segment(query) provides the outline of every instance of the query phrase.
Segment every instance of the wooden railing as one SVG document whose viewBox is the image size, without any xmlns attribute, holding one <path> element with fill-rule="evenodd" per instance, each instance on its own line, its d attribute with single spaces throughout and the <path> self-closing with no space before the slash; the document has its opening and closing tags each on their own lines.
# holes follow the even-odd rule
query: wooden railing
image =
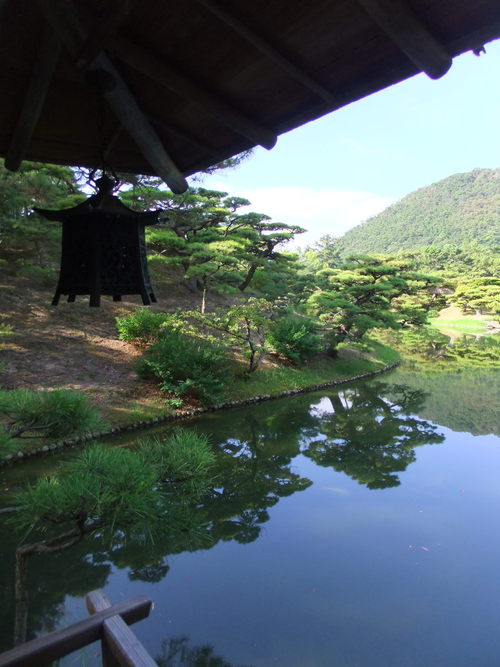
<svg viewBox="0 0 500 667">
<path fill-rule="evenodd" d="M 152 609 L 153 603 L 147 596 L 141 596 L 113 605 L 101 590 L 95 590 L 86 595 L 87 608 L 91 615 L 87 618 L 61 629 L 20 645 L 0 655 L 0 667 L 40 667 L 65 656 L 93 642 L 100 640 L 104 667 L 158 667 L 156 663 L 142 645 L 128 626 L 147 617 Z"/>
</svg>

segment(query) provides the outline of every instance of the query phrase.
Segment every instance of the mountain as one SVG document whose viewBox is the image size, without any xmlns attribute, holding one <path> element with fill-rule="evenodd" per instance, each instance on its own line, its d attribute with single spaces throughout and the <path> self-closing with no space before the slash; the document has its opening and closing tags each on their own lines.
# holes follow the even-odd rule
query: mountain
<svg viewBox="0 0 500 667">
<path fill-rule="evenodd" d="M 455 174 L 426 187 L 414 191 L 381 213 L 349 231 L 341 239 L 346 253 L 395 253 L 402 250 L 410 250 L 429 245 L 441 246 L 449 244 L 458 245 L 471 241 L 490 246 L 500 244 L 500 169 L 476 169 L 467 173 Z"/>
</svg>

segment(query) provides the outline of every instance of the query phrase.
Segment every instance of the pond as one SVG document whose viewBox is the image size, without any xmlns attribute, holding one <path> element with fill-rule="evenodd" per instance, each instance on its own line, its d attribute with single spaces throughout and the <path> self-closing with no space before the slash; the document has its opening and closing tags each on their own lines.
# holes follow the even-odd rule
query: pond
<svg viewBox="0 0 500 667">
<path fill-rule="evenodd" d="M 497 608 L 500 597 L 500 532 L 497 528 L 500 506 L 499 374 L 487 369 L 419 374 L 404 368 L 376 379 L 194 419 L 185 426 L 209 434 L 219 454 L 219 482 L 203 508 L 209 523 L 210 540 L 157 539 L 154 544 L 104 543 L 92 537 L 62 553 L 31 557 L 28 568 L 29 601 L 28 632 L 29 638 L 87 616 L 83 596 L 90 590 L 103 587 L 113 603 L 145 593 L 156 602 L 151 616 L 133 629 L 160 666 L 198 665 L 215 667 L 270 666 L 325 667 L 454 665 L 498 665 L 500 661 Z M 1 610 L 2 650 L 10 646 L 14 626 L 13 579 L 15 540 L 2 524 Z M 65 658 L 63 665 L 99 665 L 98 644 Z M 51 463 L 35 463 L 3 473 L 2 487 L 11 486 L 21 477 Z"/>
</svg>

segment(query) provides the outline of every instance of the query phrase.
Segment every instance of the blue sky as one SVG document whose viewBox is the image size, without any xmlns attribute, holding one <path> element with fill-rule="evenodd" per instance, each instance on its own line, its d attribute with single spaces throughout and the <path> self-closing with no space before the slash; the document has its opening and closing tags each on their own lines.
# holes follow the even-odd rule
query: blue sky
<svg viewBox="0 0 500 667">
<path fill-rule="evenodd" d="M 249 160 L 236 170 L 218 174 L 205 180 L 202 185 L 245 197 L 252 202 L 252 209 L 270 215 L 273 219 L 305 227 L 309 231 L 301 237 L 301 244 L 312 243 L 326 233 L 338 236 L 412 191 L 457 172 L 465 172 L 477 167 L 492 168 L 500 166 L 500 40 L 486 45 L 486 54 L 478 57 L 468 53 L 456 58 L 450 71 L 441 79 L 434 81 L 422 74 L 357 102 L 279 137 L 276 147 L 270 151 L 259 148 Z"/>
</svg>

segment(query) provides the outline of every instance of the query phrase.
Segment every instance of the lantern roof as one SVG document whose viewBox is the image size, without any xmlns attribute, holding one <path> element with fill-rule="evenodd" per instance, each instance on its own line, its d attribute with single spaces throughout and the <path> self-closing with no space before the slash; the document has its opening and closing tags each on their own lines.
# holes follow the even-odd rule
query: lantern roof
<svg viewBox="0 0 500 667">
<path fill-rule="evenodd" d="M 131 222 L 145 226 L 157 224 L 160 211 L 154 211 L 140 212 L 132 210 L 123 204 L 120 199 L 112 194 L 116 181 L 104 175 L 96 181 L 97 189 L 96 193 L 76 206 L 65 209 L 54 210 L 38 208 L 34 208 L 35 212 L 50 220 L 63 222 L 80 221 L 86 218 L 99 217 L 107 214 L 123 223 Z"/>
<path fill-rule="evenodd" d="M 0 0 L 0 153 L 9 169 L 17 169 L 22 159 L 96 167 L 103 157 L 118 171 L 159 175 L 176 193 L 186 189 L 185 177 L 257 145 L 270 149 L 281 134 L 422 71 L 434 79 L 446 73 L 454 57 L 470 49 L 479 54 L 484 44 L 500 36 L 500 10 L 498 0 L 281 0 L 145 0 Z"/>
</svg>

